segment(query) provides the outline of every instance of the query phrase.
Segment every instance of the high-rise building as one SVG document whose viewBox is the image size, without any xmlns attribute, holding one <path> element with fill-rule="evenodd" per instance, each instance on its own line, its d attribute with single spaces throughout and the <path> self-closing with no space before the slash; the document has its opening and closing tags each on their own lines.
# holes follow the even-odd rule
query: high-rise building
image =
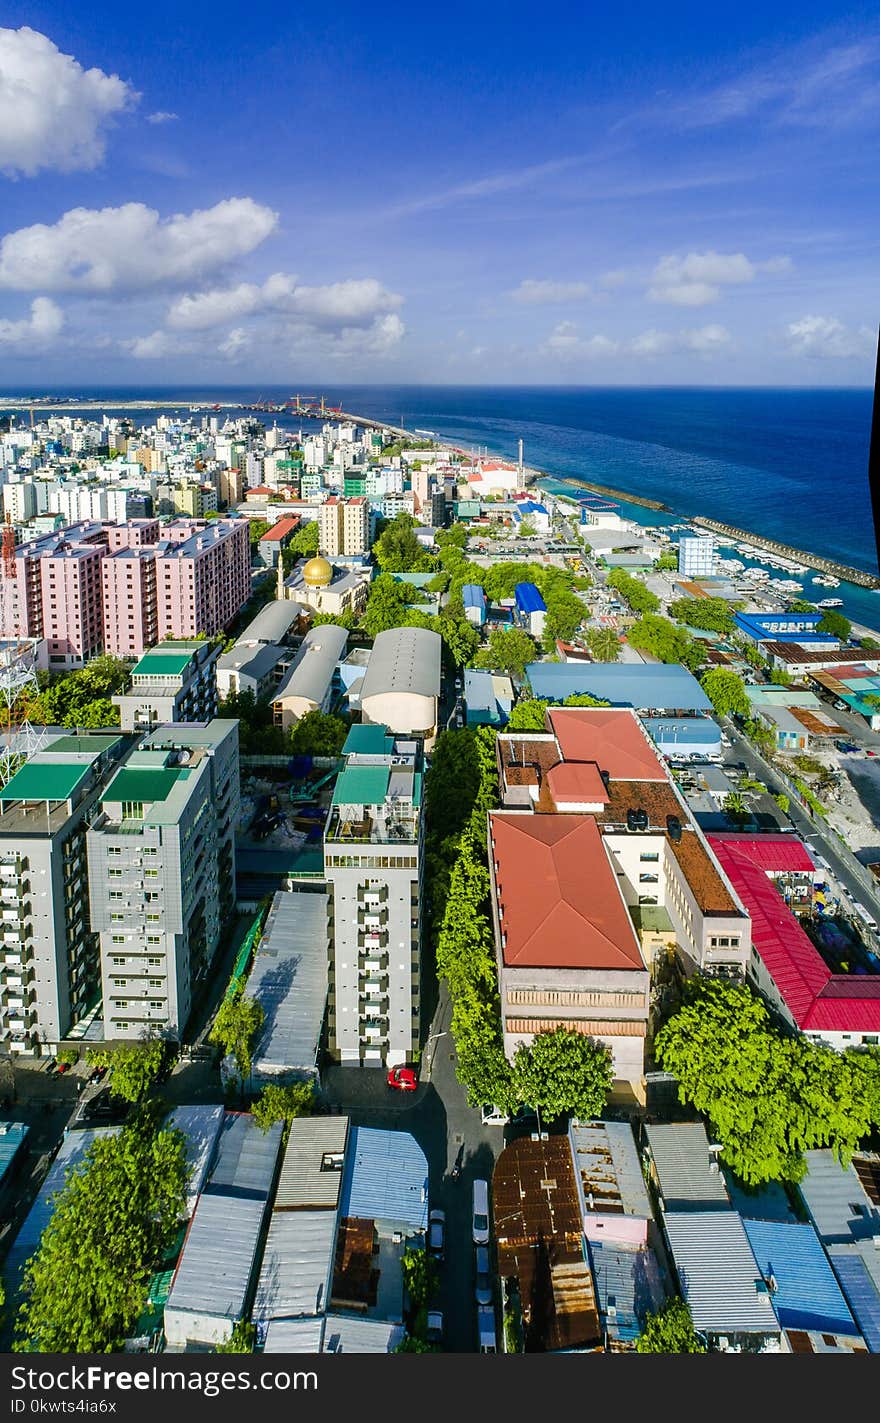
<svg viewBox="0 0 880 1423">
<path fill-rule="evenodd" d="M 678 548 L 678 570 L 681 575 L 689 579 L 713 576 L 716 570 L 717 560 L 714 537 L 709 535 L 693 535 L 681 537 Z"/>
<path fill-rule="evenodd" d="M 147 545 L 141 547 L 122 548 L 102 559 L 102 610 L 104 626 L 104 646 L 107 653 L 120 658 L 136 657 L 159 640 L 156 577 L 156 547 Z"/>
<path fill-rule="evenodd" d="M 217 687 L 216 664 L 220 654 L 220 648 L 207 641 L 177 641 L 167 640 L 145 652 L 132 670 L 130 689 L 111 698 L 120 711 L 121 729 L 125 732 L 145 731 L 173 723 L 202 723 L 212 720 L 217 715 Z"/>
<path fill-rule="evenodd" d="M 363 555 L 369 551 L 369 535 L 370 515 L 368 502 L 363 496 L 345 500 L 332 495 L 321 507 L 319 513 L 319 551 L 328 558 Z"/>
<path fill-rule="evenodd" d="M 61 736 L 28 760 L 0 791 L 0 904 L 3 968 L 0 977 L 0 1036 L 4 1049 L 17 1053 L 56 1049 L 60 1041 L 98 1005 L 100 994 L 99 946 L 89 915 L 86 839 L 87 825 L 108 774 L 117 764 L 126 742 L 118 735 Z"/>
<path fill-rule="evenodd" d="M 187 1024 L 197 987 L 207 975 L 235 900 L 235 830 L 239 799 L 237 721 L 214 720 L 202 725 L 160 726 L 139 744 L 100 796 L 100 809 L 87 834 L 91 926 L 99 937 L 105 1039 L 136 1039 L 150 1029 L 178 1039 Z"/>
<path fill-rule="evenodd" d="M 419 1042 L 422 897 L 424 828 L 422 813 L 423 776 L 421 742 L 394 738 L 381 726 L 353 726 L 344 748 L 345 762 L 336 782 L 324 842 L 325 876 L 332 898 L 331 975 L 329 1018 L 330 1051 L 340 1062 L 368 1066 L 397 1065 L 408 1061 Z"/>
<path fill-rule="evenodd" d="M 62 541 L 55 550 L 46 554 L 41 561 L 43 635 L 47 640 L 50 667 L 56 670 L 78 669 L 103 649 L 102 581 L 101 568 L 104 546 L 91 544 L 72 544 Z"/>
<path fill-rule="evenodd" d="M 210 638 L 227 626 L 251 595 L 250 546 L 247 519 L 216 521 L 176 541 L 162 538 L 157 551 L 157 593 L 159 638 L 193 639 L 203 634 Z M 163 533 L 170 533 L 174 526 L 169 526 Z"/>
</svg>

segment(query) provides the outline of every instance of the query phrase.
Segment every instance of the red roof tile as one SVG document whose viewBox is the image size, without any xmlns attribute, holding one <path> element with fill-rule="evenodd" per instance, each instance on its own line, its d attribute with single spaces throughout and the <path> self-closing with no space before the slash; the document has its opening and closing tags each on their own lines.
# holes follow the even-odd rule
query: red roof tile
<svg viewBox="0 0 880 1423">
<path fill-rule="evenodd" d="M 710 836 L 710 843 L 717 849 L 719 844 L 729 846 L 734 852 L 738 849 L 746 854 L 749 862 L 768 873 L 811 873 L 815 867 L 813 861 L 802 842 L 793 834 L 772 834 L 750 835 L 723 832 Z"/>
<path fill-rule="evenodd" d="M 546 782 L 553 800 L 558 807 L 564 804 L 607 804 L 609 796 L 598 768 L 594 763 L 581 763 L 563 762 L 553 767 L 547 774 Z"/>
<path fill-rule="evenodd" d="M 628 710 L 604 708 L 568 709 L 550 708 L 547 715 L 558 742 L 563 759 L 569 762 L 593 762 L 614 780 L 668 781 L 668 776 L 634 713 Z"/>
<path fill-rule="evenodd" d="M 288 516 L 281 519 L 260 537 L 260 541 L 277 541 L 291 534 L 298 528 L 300 521 L 298 516 Z"/>
<path fill-rule="evenodd" d="M 543 816 L 494 811 L 490 816 L 491 857 L 504 942 L 503 957 L 505 964 L 526 967 L 638 970 L 645 968 L 636 936 L 594 818 L 588 815 Z"/>
</svg>

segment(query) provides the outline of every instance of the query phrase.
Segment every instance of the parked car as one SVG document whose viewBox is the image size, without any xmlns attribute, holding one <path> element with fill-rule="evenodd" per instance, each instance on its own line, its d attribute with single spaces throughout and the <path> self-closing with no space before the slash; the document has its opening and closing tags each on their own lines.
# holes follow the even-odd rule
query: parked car
<svg viewBox="0 0 880 1423">
<path fill-rule="evenodd" d="M 445 1212 L 438 1208 L 429 1211 L 429 1219 L 427 1244 L 429 1253 L 439 1261 L 443 1260 L 445 1247 Z"/>
<path fill-rule="evenodd" d="M 484 1354 L 493 1354 L 497 1352 L 495 1320 L 494 1310 L 490 1307 L 479 1307 L 477 1313 L 479 1353 Z"/>
<path fill-rule="evenodd" d="M 442 1343 L 443 1331 L 443 1315 L 441 1311 L 437 1310 L 430 1310 L 427 1315 L 426 1340 L 429 1344 L 433 1344 L 438 1345 Z"/>
<path fill-rule="evenodd" d="M 71 1063 L 64 1061 L 57 1063 L 57 1071 L 59 1075 L 63 1075 L 71 1070 Z"/>
<path fill-rule="evenodd" d="M 51 1075 L 55 1073 L 58 1065 L 56 1059 L 53 1057 L 46 1062 L 44 1070 Z"/>
<path fill-rule="evenodd" d="M 400 1065 L 389 1069 L 387 1076 L 387 1083 L 389 1087 L 402 1091 L 416 1091 L 418 1084 L 417 1075 L 412 1067 Z"/>
<path fill-rule="evenodd" d="M 489 1261 L 489 1252 L 487 1246 L 477 1246 L 475 1253 L 476 1261 L 476 1271 L 475 1296 L 477 1304 L 485 1306 L 492 1304 L 492 1284 Z"/>
<path fill-rule="evenodd" d="M 490 1237 L 489 1227 L 488 1184 L 485 1179 L 478 1178 L 473 1181 L 472 1210 L 472 1237 L 475 1245 L 488 1245 Z"/>
</svg>

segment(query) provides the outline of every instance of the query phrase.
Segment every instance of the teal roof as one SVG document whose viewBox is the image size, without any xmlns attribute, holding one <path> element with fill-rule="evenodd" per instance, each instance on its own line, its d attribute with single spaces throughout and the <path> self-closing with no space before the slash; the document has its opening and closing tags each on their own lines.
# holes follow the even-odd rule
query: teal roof
<svg viewBox="0 0 880 1423">
<path fill-rule="evenodd" d="M 196 654 L 194 649 L 183 652 L 177 651 L 165 651 L 159 647 L 146 652 L 132 670 L 132 677 L 149 677 L 178 676 L 183 672 Z"/>
<path fill-rule="evenodd" d="M 389 736 L 384 726 L 359 724 L 351 727 L 343 748 L 343 754 L 365 754 L 390 755 L 393 749 L 393 738 Z"/>
<path fill-rule="evenodd" d="M 57 755 L 55 754 L 88 753 L 100 754 L 123 739 L 117 734 L 106 734 L 104 735 L 71 735 L 62 737 L 45 747 L 43 754 Z"/>
<path fill-rule="evenodd" d="M 92 763 L 85 763 L 81 760 L 73 761 L 43 762 L 32 760 L 24 765 L 0 791 L 0 801 L 46 801 L 59 802 L 69 800 L 77 787 L 90 773 Z"/>
<path fill-rule="evenodd" d="M 181 769 L 142 767 L 124 767 L 118 772 L 102 797 L 104 802 L 113 803 L 132 802 L 148 804 L 166 799 L 183 773 Z"/>
<path fill-rule="evenodd" d="M 421 806 L 423 785 L 423 776 L 421 772 L 415 771 L 413 779 L 413 805 L 417 807 Z"/>
<path fill-rule="evenodd" d="M 390 770 L 388 766 L 348 766 L 342 771 L 337 779 L 332 801 L 334 805 L 342 804 L 351 805 L 380 805 L 384 803 L 389 783 Z"/>
</svg>

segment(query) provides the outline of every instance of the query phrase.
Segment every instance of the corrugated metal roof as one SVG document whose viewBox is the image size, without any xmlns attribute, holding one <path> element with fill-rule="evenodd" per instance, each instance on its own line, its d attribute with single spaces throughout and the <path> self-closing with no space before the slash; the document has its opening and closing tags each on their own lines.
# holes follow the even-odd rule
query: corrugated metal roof
<svg viewBox="0 0 880 1423">
<path fill-rule="evenodd" d="M 631 1127 L 628 1122 L 580 1122 L 573 1120 L 570 1125 L 569 1134 L 576 1177 L 583 1210 L 593 1213 L 612 1213 L 652 1219 L 652 1212 Z"/>
<path fill-rule="evenodd" d="M 480 585 L 467 583 L 461 586 L 461 597 L 464 608 L 474 607 L 484 611 L 486 606 L 486 598 L 484 590 Z"/>
<path fill-rule="evenodd" d="M 721 832 L 708 837 L 714 849 L 720 846 L 727 848 L 731 854 L 742 853 L 749 862 L 767 873 L 811 873 L 815 868 L 813 860 L 799 838 L 791 834 L 767 834 L 753 835 L 730 832 Z"/>
<path fill-rule="evenodd" d="M 326 1315 L 322 1352 L 327 1353 L 385 1354 L 393 1352 L 406 1334 L 401 1324 L 359 1316 Z"/>
<path fill-rule="evenodd" d="M 180 1105 L 171 1112 L 165 1123 L 166 1128 L 182 1131 L 186 1141 L 186 1159 L 188 1171 L 187 1186 L 188 1215 L 194 1210 L 197 1198 L 203 1188 L 224 1117 L 224 1108 L 219 1105 Z"/>
<path fill-rule="evenodd" d="M 327 893 L 304 890 L 276 892 L 246 987 L 246 997 L 258 1000 L 264 1009 L 264 1022 L 253 1048 L 253 1072 L 256 1077 L 297 1073 L 310 1075 L 316 1072 L 317 1055 L 329 987 Z"/>
<path fill-rule="evenodd" d="M 262 1132 L 250 1114 L 238 1113 L 226 1113 L 219 1136 L 217 1156 L 203 1194 L 220 1195 L 229 1198 L 250 1199 L 266 1202 L 272 1188 L 282 1135 L 282 1122 L 274 1123 L 266 1133 Z"/>
<path fill-rule="evenodd" d="M 364 679 L 361 695 L 362 700 L 390 693 L 409 693 L 429 697 L 439 696 L 441 675 L 441 637 L 431 630 L 413 627 L 396 627 L 379 633 L 374 642 Z"/>
<path fill-rule="evenodd" d="M 62 1140 L 55 1158 L 23 1223 L 10 1249 L 3 1267 L 4 1278 L 8 1283 L 7 1295 L 17 1291 L 22 1271 L 27 1261 L 39 1246 L 41 1237 L 53 1213 L 54 1207 L 53 1196 L 62 1190 L 68 1172 L 81 1165 L 86 1152 L 95 1141 L 117 1134 L 121 1127 L 110 1127 L 77 1129 L 68 1133 Z"/>
<path fill-rule="evenodd" d="M 273 1206 L 274 1211 L 293 1211 L 309 1208 L 325 1208 L 335 1210 L 339 1200 L 343 1171 L 321 1170 L 325 1155 L 345 1153 L 348 1134 L 349 1118 L 341 1116 L 295 1119 L 291 1124 L 290 1136 L 283 1159 Z"/>
<path fill-rule="evenodd" d="M 273 1320 L 268 1325 L 263 1350 L 267 1354 L 317 1354 L 321 1352 L 321 1343 L 325 1322 L 323 1316 L 290 1320 Z"/>
<path fill-rule="evenodd" d="M 830 1149 L 806 1151 L 807 1172 L 799 1184 L 799 1190 L 818 1235 L 826 1245 L 863 1240 L 880 1235 L 880 1211 L 873 1207 L 852 1165 L 842 1166 Z"/>
<path fill-rule="evenodd" d="M 351 1130 L 342 1188 L 340 1211 L 342 1216 L 385 1221 L 412 1232 L 425 1231 L 427 1224 L 428 1202 L 428 1167 L 426 1157 L 412 1136 L 406 1132 L 357 1127 Z"/>
<path fill-rule="evenodd" d="M 531 663 L 526 666 L 526 674 L 535 697 L 562 700 L 572 694 L 588 693 L 615 705 L 662 711 L 711 711 L 711 703 L 698 682 L 685 668 L 674 665 L 652 664 L 548 663 Z"/>
<path fill-rule="evenodd" d="M 165 1308 L 165 1325 L 169 1340 L 181 1333 L 169 1322 L 169 1314 L 182 1312 L 228 1318 L 234 1321 L 241 1317 L 253 1270 L 266 1202 L 254 1199 L 231 1199 L 226 1196 L 202 1194 L 190 1225 Z"/>
<path fill-rule="evenodd" d="M 313 701 L 320 706 L 331 684 L 337 663 L 344 654 L 348 635 L 346 629 L 334 624 L 324 624 L 309 630 L 302 642 L 295 661 L 281 684 L 272 694 L 272 700 L 275 704 L 289 697 L 298 697 Z"/>
<path fill-rule="evenodd" d="M 332 800 L 333 805 L 380 806 L 385 802 L 390 776 L 390 765 L 348 765 L 339 775 L 335 784 Z"/>
<path fill-rule="evenodd" d="M 645 1125 L 645 1133 L 664 1206 L 666 1212 L 730 1210 L 729 1198 L 721 1172 L 712 1168 L 706 1131 L 702 1123 Z"/>
<path fill-rule="evenodd" d="M 641 1320 L 658 1308 L 664 1297 L 656 1260 L 651 1250 L 646 1248 L 635 1250 L 589 1240 L 587 1245 L 601 1321 L 609 1339 L 626 1343 L 634 1341 L 641 1332 Z"/>
<path fill-rule="evenodd" d="M 760 1275 L 742 1220 L 733 1210 L 716 1210 L 669 1214 L 665 1218 L 665 1226 L 683 1294 L 690 1308 L 694 1324 L 698 1330 L 718 1334 L 756 1333 L 763 1335 L 779 1335 L 780 1329 L 769 1295 L 755 1288 Z"/>
<path fill-rule="evenodd" d="M 872 1276 L 860 1251 L 854 1247 L 832 1246 L 829 1251 L 831 1262 L 859 1329 L 871 1353 L 880 1353 L 880 1290 Z"/>
<path fill-rule="evenodd" d="M 337 1218 L 334 1210 L 300 1211 L 275 1211 L 272 1215 L 252 1311 L 253 1320 L 258 1321 L 324 1313 L 329 1300 L 333 1268 Z"/>
<path fill-rule="evenodd" d="M 254 641 L 269 643 L 276 643 L 281 641 L 304 611 L 303 604 L 287 599 L 269 602 L 243 630 L 238 639 L 239 644 Z"/>
<path fill-rule="evenodd" d="M 646 718 L 643 724 L 655 743 L 667 746 L 720 746 L 720 728 L 711 718 L 694 716 L 678 718 Z"/>
<path fill-rule="evenodd" d="M 772 1274 L 777 1283 L 777 1289 L 772 1295 L 772 1304 L 782 1327 L 847 1335 L 857 1333 L 856 1327 L 824 1250 L 812 1226 L 807 1223 L 789 1223 L 745 1219 L 743 1223 L 759 1269 L 766 1279 Z"/>
<path fill-rule="evenodd" d="M 2 1185 L 4 1176 L 14 1161 L 26 1138 L 29 1129 L 27 1124 L 19 1122 L 2 1122 L 0 1126 L 0 1185 Z"/>
</svg>

